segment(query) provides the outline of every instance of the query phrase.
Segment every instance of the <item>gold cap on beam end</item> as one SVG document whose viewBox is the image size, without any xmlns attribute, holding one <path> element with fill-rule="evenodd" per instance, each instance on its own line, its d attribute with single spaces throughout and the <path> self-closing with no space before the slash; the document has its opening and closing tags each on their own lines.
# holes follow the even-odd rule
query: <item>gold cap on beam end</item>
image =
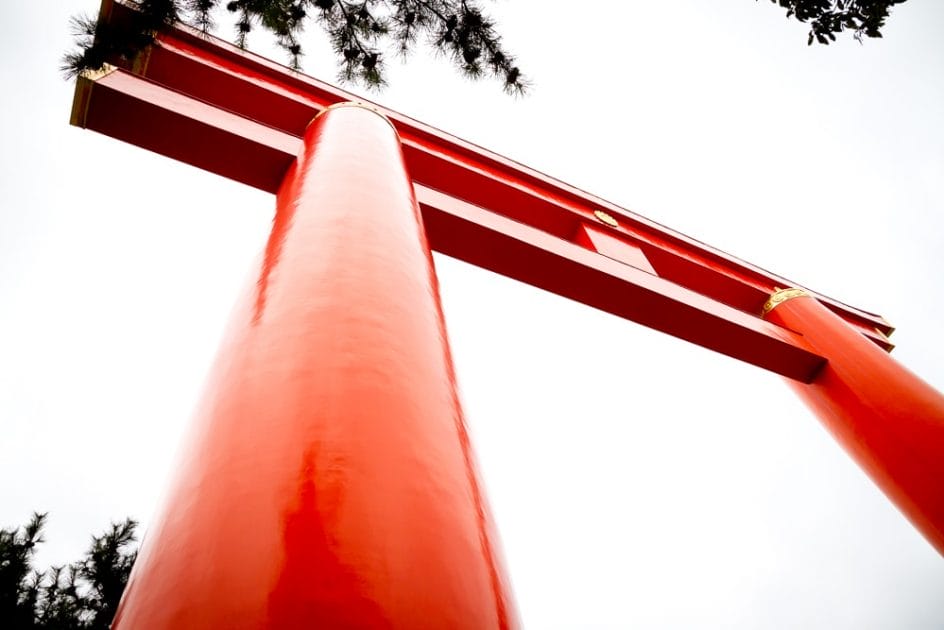
<svg viewBox="0 0 944 630">
<path fill-rule="evenodd" d="M 70 117 L 70 124 L 82 128 L 86 128 L 86 119 L 93 88 L 96 82 L 118 70 L 116 66 L 107 63 L 97 70 L 83 70 L 76 78 L 76 85 Z"/>
<path fill-rule="evenodd" d="M 115 66 L 107 63 L 103 63 L 101 68 L 95 70 L 89 69 L 82 70 L 79 74 L 79 78 L 95 82 L 119 69 Z"/>
</svg>

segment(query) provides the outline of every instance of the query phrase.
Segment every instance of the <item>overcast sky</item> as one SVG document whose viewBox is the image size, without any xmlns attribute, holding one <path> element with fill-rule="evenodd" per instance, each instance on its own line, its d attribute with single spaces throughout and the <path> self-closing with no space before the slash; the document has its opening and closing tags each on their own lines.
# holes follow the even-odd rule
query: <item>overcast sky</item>
<svg viewBox="0 0 944 630">
<path fill-rule="evenodd" d="M 880 493 L 773 374 L 438 255 L 436 260 L 463 398 L 524 623 L 528 628 L 944 628 L 944 561 Z M 895 357 L 939 389 L 944 388 L 943 298 L 944 222 L 944 2 L 913 0 L 895 8 L 882 40 L 807 48 L 805 29 L 766 0 L 621 1 L 586 3 L 517 0 L 491 3 L 507 41 L 536 85 L 530 98 L 513 101 L 494 84 L 463 82 L 445 63 L 420 55 L 404 68 L 393 63 L 390 89 L 371 99 L 506 155 L 832 297 L 883 315 L 897 327 Z M 57 73 L 59 57 L 69 43 L 67 16 L 97 9 L 97 0 L 5 3 L 0 35 L 0 432 L 0 526 L 23 524 L 33 509 L 51 512 L 42 563 L 64 563 L 78 558 L 93 533 L 128 515 L 149 523 L 231 308 L 266 237 L 274 202 L 270 196 L 69 125 L 72 86 Z M 331 81 L 336 69 L 312 32 L 306 71 Z"/>
</svg>

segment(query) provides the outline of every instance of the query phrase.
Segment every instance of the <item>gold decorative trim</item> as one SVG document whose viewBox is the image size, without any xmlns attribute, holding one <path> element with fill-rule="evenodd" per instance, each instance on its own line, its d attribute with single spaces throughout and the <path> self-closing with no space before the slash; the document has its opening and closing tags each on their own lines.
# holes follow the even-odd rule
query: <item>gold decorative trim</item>
<svg viewBox="0 0 944 630">
<path fill-rule="evenodd" d="M 107 63 L 103 63 L 101 68 L 97 70 L 83 70 L 80 74 L 80 78 L 95 82 L 119 69 L 115 66 Z"/>
<path fill-rule="evenodd" d="M 782 303 L 797 297 L 810 296 L 808 292 L 799 288 L 780 289 L 775 287 L 775 291 L 763 306 L 762 317 L 765 316 L 772 310 Z"/>
<path fill-rule="evenodd" d="M 323 115 L 332 110 L 347 107 L 354 107 L 364 109 L 372 112 L 380 117 L 387 122 L 396 134 L 396 128 L 392 121 L 382 112 L 375 106 L 366 103 L 355 101 L 345 101 L 332 104 L 321 111 L 313 117 L 306 127 L 305 132 L 316 121 Z"/>
<path fill-rule="evenodd" d="M 616 219 L 609 214 L 601 210 L 595 210 L 593 213 L 596 218 L 601 222 L 615 228 L 620 226 Z"/>
</svg>

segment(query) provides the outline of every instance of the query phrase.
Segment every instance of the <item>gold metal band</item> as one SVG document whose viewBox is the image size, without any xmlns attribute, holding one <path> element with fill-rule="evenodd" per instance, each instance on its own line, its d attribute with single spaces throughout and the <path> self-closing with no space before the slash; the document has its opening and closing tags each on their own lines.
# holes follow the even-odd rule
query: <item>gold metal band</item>
<svg viewBox="0 0 944 630">
<path fill-rule="evenodd" d="M 763 306 L 762 317 L 766 315 L 780 304 L 796 297 L 807 296 L 811 295 L 806 291 L 799 288 L 793 288 L 783 289 L 775 288 L 775 292 L 770 297 Z"/>
<path fill-rule="evenodd" d="M 380 117 L 388 123 L 396 133 L 396 128 L 391 120 L 375 106 L 366 103 L 353 101 L 344 101 L 330 105 L 318 113 L 308 124 L 305 131 L 316 121 L 322 116 L 332 110 L 347 107 L 354 107 L 364 109 L 372 112 Z"/>
</svg>

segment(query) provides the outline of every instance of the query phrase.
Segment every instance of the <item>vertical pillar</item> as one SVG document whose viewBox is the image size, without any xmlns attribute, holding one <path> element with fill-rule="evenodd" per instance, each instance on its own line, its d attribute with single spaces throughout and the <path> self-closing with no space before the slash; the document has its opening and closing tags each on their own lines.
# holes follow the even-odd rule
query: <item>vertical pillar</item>
<svg viewBox="0 0 944 630">
<path fill-rule="evenodd" d="M 774 294 L 763 308 L 767 319 L 803 335 L 815 351 L 828 360 L 809 384 L 790 381 L 791 386 L 820 419 L 842 446 L 938 551 L 944 555 L 944 396 L 898 363 L 887 353 L 855 330 L 814 298 L 799 289 L 787 289 Z"/>
<path fill-rule="evenodd" d="M 147 533 L 113 627 L 130 629 L 185 628 L 314 628 L 493 629 L 517 627 L 516 617 L 458 398 L 432 261 L 396 132 L 386 118 L 359 105 L 330 108 L 307 128 L 301 153 L 280 188 L 273 230 L 259 272 L 234 316 L 163 511 Z"/>
</svg>

